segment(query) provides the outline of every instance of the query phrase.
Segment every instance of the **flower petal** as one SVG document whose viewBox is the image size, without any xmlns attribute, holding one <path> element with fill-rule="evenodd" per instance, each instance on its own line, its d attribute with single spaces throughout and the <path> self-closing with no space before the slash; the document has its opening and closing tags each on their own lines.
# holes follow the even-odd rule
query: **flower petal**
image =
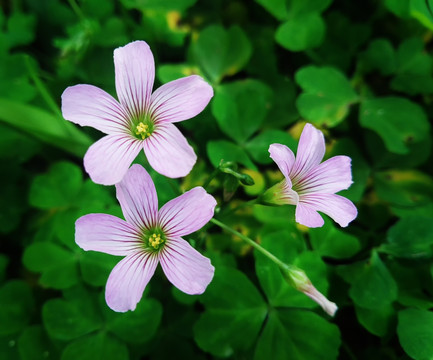
<svg viewBox="0 0 433 360">
<path fill-rule="evenodd" d="M 297 187 L 301 189 L 300 194 L 307 193 L 327 193 L 332 194 L 348 188 L 353 183 L 351 171 L 351 158 L 344 156 L 335 156 L 322 163 L 312 170 L 302 179 L 298 182 Z"/>
<path fill-rule="evenodd" d="M 322 132 L 309 123 L 304 126 L 299 142 L 296 156 L 296 160 L 291 170 L 290 176 L 293 184 L 299 180 L 312 169 L 319 165 L 325 154 L 325 140 Z"/>
<path fill-rule="evenodd" d="M 123 132 L 127 129 L 128 122 L 126 119 L 126 115 L 121 105 L 110 95 L 97 87 L 90 85 L 77 85 L 67 88 L 62 95 L 62 114 L 65 119 L 82 126 L 90 126 L 107 134 L 113 134 Z"/>
<path fill-rule="evenodd" d="M 194 151 L 180 131 L 172 124 L 168 123 L 163 123 L 156 128 L 151 137 L 147 138 L 144 142 L 143 145 L 145 153 L 150 164 L 156 171 L 165 176 L 172 178 L 184 177 L 190 172 L 196 161 L 197 157 Z"/>
<path fill-rule="evenodd" d="M 356 218 L 357 214 L 357 210 L 354 204 L 349 200 L 339 195 L 333 194 L 309 194 L 307 195 L 303 195 L 300 200 L 300 204 L 302 203 L 312 209 L 322 212 L 330 217 L 342 227 L 346 227 L 350 222 Z"/>
<path fill-rule="evenodd" d="M 198 75 L 193 75 L 172 81 L 158 88 L 152 95 L 151 100 L 150 113 L 152 113 L 152 118 L 157 122 L 177 122 L 189 119 L 197 115 L 206 107 L 213 95 L 213 88 Z"/>
<path fill-rule="evenodd" d="M 159 260 L 154 254 L 137 252 L 128 256 L 122 260 L 114 267 L 109 276 L 106 286 L 105 296 L 108 306 L 113 310 L 119 312 L 125 312 L 129 310 L 135 310 L 137 304 L 141 299 L 144 290 L 154 273 Z"/>
<path fill-rule="evenodd" d="M 149 227 L 156 225 L 158 210 L 158 202 L 156 190 L 153 182 L 150 176 L 144 168 L 140 165 L 134 164 L 127 172 L 120 183 L 116 184 L 116 194 L 126 220 L 140 229 L 144 226 Z"/>
<path fill-rule="evenodd" d="M 89 214 L 81 217 L 75 222 L 75 242 L 85 251 L 91 250 L 119 256 L 125 256 L 134 251 L 139 243 L 139 238 L 138 231 L 132 226 L 125 221 L 114 216 L 106 214 Z"/>
<path fill-rule="evenodd" d="M 290 187 L 293 186 L 289 175 L 293 166 L 295 162 L 295 157 L 292 151 L 287 146 L 280 144 L 276 143 L 270 145 L 269 150 L 270 156 L 275 162 L 286 179 Z"/>
<path fill-rule="evenodd" d="M 160 254 L 160 262 L 164 272 L 170 282 L 180 290 L 191 295 L 202 294 L 212 279 L 214 274 L 214 267 L 211 265 L 210 260 L 202 255 L 197 251 L 187 242 L 181 238 L 169 238 Z"/>
<path fill-rule="evenodd" d="M 109 135 L 100 139 L 89 148 L 84 157 L 84 166 L 87 172 L 90 176 L 93 182 L 105 185 L 112 185 L 120 181 L 124 176 L 130 165 L 137 155 L 142 147 L 142 142 L 127 135 Z"/>
<path fill-rule="evenodd" d="M 320 214 L 313 207 L 308 204 L 303 203 L 299 202 L 296 208 L 295 216 L 298 223 L 311 228 L 321 227 L 324 223 L 324 221 Z"/>
<path fill-rule="evenodd" d="M 150 103 L 152 89 L 154 81 L 155 72 L 155 68 L 153 55 L 147 43 L 143 41 L 136 41 L 114 50 L 115 80 L 117 93 L 120 103 L 128 109 L 130 115 L 135 117 L 146 112 Z"/>
<path fill-rule="evenodd" d="M 213 217 L 216 200 L 201 187 L 196 187 L 165 204 L 159 211 L 159 223 L 165 234 L 169 236 L 183 236 L 195 232 L 201 228 Z"/>
</svg>

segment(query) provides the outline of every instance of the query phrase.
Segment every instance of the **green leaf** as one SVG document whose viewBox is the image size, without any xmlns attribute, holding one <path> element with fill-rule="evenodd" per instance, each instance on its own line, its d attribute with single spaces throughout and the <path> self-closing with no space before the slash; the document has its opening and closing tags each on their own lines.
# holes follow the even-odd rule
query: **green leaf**
<svg viewBox="0 0 433 360">
<path fill-rule="evenodd" d="M 361 273 L 352 284 L 349 293 L 350 296 L 358 306 L 368 309 L 374 309 L 383 308 L 387 306 L 397 299 L 397 285 L 389 271 L 383 263 L 377 253 L 373 252 L 371 257 L 369 263 L 365 264 Z"/>
<path fill-rule="evenodd" d="M 76 198 L 82 186 L 82 174 L 81 170 L 77 165 L 67 162 L 60 162 L 53 164 L 47 173 L 42 175 L 38 175 L 33 181 L 30 190 L 29 200 L 31 205 L 43 209 L 50 209 L 60 207 L 66 207 L 76 200 Z"/>
<path fill-rule="evenodd" d="M 406 309 L 399 312 L 398 319 L 397 334 L 401 345 L 407 354 L 416 360 L 431 360 L 433 357 L 433 314 L 431 311 L 412 309 Z"/>
<path fill-rule="evenodd" d="M 41 360 L 58 359 L 58 353 L 49 340 L 42 326 L 38 325 L 34 325 L 25 329 L 22 333 L 18 340 L 18 349 L 20 356 L 21 360 Z"/>
<path fill-rule="evenodd" d="M 261 164 L 268 164 L 273 162 L 269 155 L 269 146 L 274 143 L 278 143 L 286 145 L 293 149 L 297 147 L 297 142 L 289 133 L 278 130 L 269 129 L 259 134 L 248 142 L 245 147 L 246 149 L 254 160 Z"/>
<path fill-rule="evenodd" d="M 314 48 L 320 45 L 324 38 L 326 27 L 325 23 L 321 16 L 317 13 L 310 13 L 305 15 L 293 18 L 282 24 L 277 30 L 275 36 L 276 41 L 282 46 L 288 50 L 296 52 Z"/>
<path fill-rule="evenodd" d="M 324 226 L 317 228 L 313 228 L 309 230 L 310 240 L 313 248 L 319 255 L 340 259 L 342 259 L 350 257 L 356 254 L 361 248 L 359 240 L 356 237 L 336 228 L 333 224 L 333 222 L 326 218 Z"/>
<path fill-rule="evenodd" d="M 192 52 L 198 64 L 208 76 L 213 84 L 218 84 L 224 76 L 230 76 L 235 74 L 241 70 L 248 62 L 252 53 L 252 47 L 248 38 L 240 27 L 236 26 L 232 26 L 227 30 L 218 25 L 211 25 L 201 31 L 199 36 L 195 43 L 192 44 Z"/>
<path fill-rule="evenodd" d="M 6 269 L 9 263 L 9 258 L 5 255 L 0 253 L 0 284 L 4 280 L 6 272 Z"/>
<path fill-rule="evenodd" d="M 357 318 L 360 324 L 371 333 L 377 336 L 382 337 L 389 333 L 391 331 L 394 324 L 396 313 L 392 305 L 388 304 L 382 308 L 372 309 L 365 309 L 355 305 L 355 307 Z"/>
<path fill-rule="evenodd" d="M 270 224 L 278 224 L 283 226 L 287 226 L 290 224 L 295 224 L 295 206 L 278 206 L 274 207 L 261 205 L 254 205 L 253 210 L 253 214 L 256 219 L 263 223 Z"/>
<path fill-rule="evenodd" d="M 69 122 L 57 117 L 46 111 L 36 107 L 6 99 L 0 99 L 0 121 L 12 126 L 40 140 L 77 156 L 82 157 L 92 142 L 89 137 L 76 128 L 74 125 Z"/>
<path fill-rule="evenodd" d="M 234 269 L 221 267 L 216 270 L 214 278 L 204 294 L 200 299 L 206 309 L 194 326 L 194 338 L 200 348 L 216 356 L 227 357 L 231 355 L 237 350 L 245 350 L 251 347 L 259 332 L 267 313 L 267 307 L 259 292 L 244 274 Z"/>
<path fill-rule="evenodd" d="M 186 64 L 163 64 L 158 67 L 157 72 L 158 79 L 163 83 L 167 83 L 174 80 L 187 76 L 196 74 L 198 75 L 202 75 L 199 68 Z"/>
<path fill-rule="evenodd" d="M 121 2 L 125 7 L 129 9 L 150 10 L 162 10 L 167 11 L 174 10 L 183 11 L 194 4 L 198 0 L 121 0 Z"/>
<path fill-rule="evenodd" d="M 422 24 L 429 29 L 433 31 L 433 19 L 432 8 L 433 4 L 431 0 L 409 0 L 410 5 L 409 7 L 410 15 L 418 20 Z"/>
<path fill-rule="evenodd" d="M 422 257 L 430 257 L 433 253 L 433 224 L 430 217 L 410 216 L 410 215 L 402 219 L 388 230 L 387 237 L 387 244 L 381 245 L 381 250 L 394 256 L 404 258 L 412 258 L 416 259 Z"/>
<path fill-rule="evenodd" d="M 212 112 L 217 120 L 219 126 L 224 133 L 238 143 L 242 144 L 254 133 L 259 129 L 265 119 L 272 92 L 266 85 L 261 82 L 254 80 L 243 80 L 220 86 L 216 89 L 216 94 L 211 106 Z"/>
<path fill-rule="evenodd" d="M 416 170 L 391 170 L 387 171 L 377 172 L 374 177 L 375 189 L 379 198 L 386 201 L 390 204 L 397 207 L 408 208 L 413 210 L 419 207 L 424 207 L 433 201 L 433 179 L 424 173 Z"/>
<path fill-rule="evenodd" d="M 296 104 L 301 115 L 306 119 L 320 126 L 327 126 L 332 127 L 337 125 L 344 120 L 348 113 L 350 105 L 358 100 L 358 97 L 352 88 L 347 78 L 339 71 L 330 67 L 324 67 L 308 66 L 300 69 L 295 75 L 296 82 L 301 86 L 303 92 L 297 99 Z"/>
<path fill-rule="evenodd" d="M 23 257 L 23 263 L 29 270 L 42 273 L 40 280 L 40 283 L 45 286 L 57 289 L 65 289 L 77 284 L 79 277 L 78 278 L 76 260 L 71 252 L 54 243 L 48 242 L 36 242 L 26 248 Z"/>
<path fill-rule="evenodd" d="M 405 40 L 399 47 L 397 53 L 398 68 L 397 69 L 396 74 L 391 83 L 391 88 L 411 95 L 429 93 L 433 93 L 433 78 L 432 74 L 433 66 L 433 60 L 430 55 L 426 51 L 424 42 L 417 37 Z"/>
<path fill-rule="evenodd" d="M 123 313 L 116 313 L 106 307 L 105 315 L 107 320 L 107 329 L 119 338 L 127 343 L 138 344 L 148 341 L 154 336 L 160 324 L 162 316 L 163 309 L 160 303 L 154 299 L 144 298 L 138 304 L 136 310 Z"/>
<path fill-rule="evenodd" d="M 395 51 L 390 41 L 386 39 L 376 39 L 371 41 L 366 51 L 362 53 L 361 58 L 362 64 L 366 71 L 371 72 L 369 71 L 378 70 L 383 76 L 389 75 L 395 72 L 397 67 L 397 61 Z"/>
<path fill-rule="evenodd" d="M 95 286 L 102 286 L 106 284 L 108 277 L 110 273 L 114 267 L 119 261 L 118 257 L 103 253 L 91 251 L 85 251 L 80 258 L 79 263 L 83 280 L 89 284 Z"/>
<path fill-rule="evenodd" d="M 122 342 L 116 338 L 104 332 L 101 332 L 96 334 L 92 334 L 77 340 L 67 345 L 62 355 L 62 360 L 74 360 L 78 359 L 83 360 L 93 360 L 97 359 L 112 360 L 128 360 L 129 358 L 127 346 Z"/>
<path fill-rule="evenodd" d="M 333 0 L 286 0 L 287 7 L 289 12 L 290 16 L 294 17 L 305 14 L 314 13 L 319 13 L 323 11 L 329 7 Z"/>
<path fill-rule="evenodd" d="M 339 330 L 337 326 L 328 322 L 317 314 L 305 311 L 288 309 L 278 309 L 270 312 L 268 320 L 257 345 L 254 357 L 255 360 L 270 359 L 281 360 L 285 359 L 296 360 L 333 360 L 337 359 L 341 342 L 341 338 Z"/>
<path fill-rule="evenodd" d="M 7 34 L 8 46 L 11 48 L 20 45 L 26 45 L 32 42 L 34 38 L 35 34 L 34 28 L 35 22 L 35 16 L 31 14 L 26 14 L 15 10 L 8 19 L 7 24 Z"/>
<path fill-rule="evenodd" d="M 228 161 L 232 161 L 241 164 L 250 169 L 257 170 L 257 168 L 254 164 L 249 158 L 245 151 L 238 145 L 224 140 L 219 140 L 215 141 L 209 141 L 207 144 L 207 153 L 211 163 L 214 167 L 218 167 L 221 161 L 221 160 Z"/>
<path fill-rule="evenodd" d="M 286 0 L 256 0 L 256 2 L 260 4 L 262 6 L 270 13 L 276 18 L 281 21 L 282 20 L 287 19 L 288 15 L 287 7 L 286 4 Z"/>
<path fill-rule="evenodd" d="M 407 99 L 396 97 L 386 97 L 366 100 L 361 103 L 360 112 L 360 122 L 363 127 L 373 130 L 381 137 L 389 151 L 400 154 L 405 154 L 409 152 L 408 144 L 420 142 L 427 137 L 430 127 L 428 120 L 423 108 Z"/>
<path fill-rule="evenodd" d="M 18 280 L 13 280 L 4 284 L 0 289 L 0 336 L 14 334 L 24 329 L 28 323 L 29 323 L 34 310 L 34 300 L 30 288 L 25 282 Z"/>
<path fill-rule="evenodd" d="M 92 332 L 100 328 L 100 322 L 95 315 L 89 316 L 90 309 L 83 309 L 79 301 L 68 301 L 61 299 L 50 299 L 42 306 L 42 317 L 46 329 L 51 338 L 68 341 Z"/>
<path fill-rule="evenodd" d="M 390 11 L 396 15 L 397 16 L 405 18 L 409 16 L 410 0 L 385 0 L 385 5 L 388 9 Z"/>
</svg>

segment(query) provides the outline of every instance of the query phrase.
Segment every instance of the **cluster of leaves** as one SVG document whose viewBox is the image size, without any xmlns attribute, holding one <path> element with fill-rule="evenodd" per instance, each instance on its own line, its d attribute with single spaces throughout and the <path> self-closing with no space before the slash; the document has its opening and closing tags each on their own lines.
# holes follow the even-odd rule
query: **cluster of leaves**
<svg viewBox="0 0 433 360">
<path fill-rule="evenodd" d="M 0 215 L 0 359 L 164 359 L 168 358 L 297 359 L 431 359 L 433 355 L 433 167 L 430 105 L 433 98 L 433 3 L 429 0 L 399 0 L 348 2 L 341 0 L 306 0 L 206 1 L 202 0 L 38 1 L 12 1 L 0 11 L 0 159 L 1 166 Z M 216 268 L 215 278 L 203 296 L 186 296 L 175 289 L 157 272 L 135 312 L 117 315 L 107 308 L 103 294 L 107 276 L 119 258 L 81 250 L 74 243 L 74 221 L 83 214 L 101 212 L 121 216 L 112 188 L 95 185 L 82 172 L 82 155 L 98 134 L 90 129 L 79 129 L 62 119 L 59 108 L 61 91 L 75 83 L 91 83 L 115 95 L 112 50 L 138 38 L 149 42 L 157 62 L 157 81 L 162 83 L 194 73 L 204 77 L 216 92 L 207 110 L 181 126 L 200 158 L 191 174 L 183 180 L 172 180 L 153 174 L 161 204 L 193 186 L 203 185 L 222 159 L 238 164 L 238 170 L 251 176 L 256 184 L 246 187 L 230 174 L 221 174 L 210 183 L 209 190 L 219 201 L 218 218 L 256 240 L 282 260 L 303 268 L 317 288 L 340 306 L 334 320 L 324 316 L 314 302 L 285 283 L 275 265 L 235 237 L 209 226 L 188 239 L 210 259 Z M 352 156 L 354 186 L 341 193 L 356 203 L 360 216 L 344 231 L 328 220 L 321 229 L 306 229 L 295 225 L 292 207 L 240 206 L 282 178 L 268 155 L 268 145 L 277 142 L 296 149 L 296 141 L 306 120 L 326 132 L 328 157 L 340 154 Z M 136 161 L 146 163 L 143 154 Z"/>
</svg>

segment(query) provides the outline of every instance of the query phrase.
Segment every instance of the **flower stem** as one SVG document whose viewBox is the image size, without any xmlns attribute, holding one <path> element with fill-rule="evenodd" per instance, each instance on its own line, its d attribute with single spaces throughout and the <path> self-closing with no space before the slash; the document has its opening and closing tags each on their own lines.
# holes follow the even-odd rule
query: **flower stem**
<svg viewBox="0 0 433 360">
<path fill-rule="evenodd" d="M 220 171 L 219 167 L 217 167 L 211 174 L 203 185 L 203 188 L 207 190 L 207 188 L 213 179 L 217 176 Z"/>
<path fill-rule="evenodd" d="M 275 263 L 281 268 L 282 267 L 286 268 L 288 264 L 285 264 L 275 256 L 257 243 L 253 240 L 237 231 L 231 228 L 225 224 L 213 218 L 210 221 L 225 230 L 239 237 L 253 247 L 260 252 L 265 256 Z"/>
</svg>

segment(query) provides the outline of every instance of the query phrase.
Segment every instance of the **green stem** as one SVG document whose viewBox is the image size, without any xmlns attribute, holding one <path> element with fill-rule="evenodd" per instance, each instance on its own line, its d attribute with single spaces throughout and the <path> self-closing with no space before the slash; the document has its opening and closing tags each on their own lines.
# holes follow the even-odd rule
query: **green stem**
<svg viewBox="0 0 433 360">
<path fill-rule="evenodd" d="M 217 167 L 211 174 L 203 185 L 203 188 L 206 189 L 207 189 L 207 188 L 213 179 L 217 176 L 220 171 L 219 167 Z"/>
<path fill-rule="evenodd" d="M 62 119 L 62 114 L 57 104 L 52 97 L 39 77 L 38 74 L 30 60 L 30 58 L 27 54 L 25 57 L 25 62 L 29 75 L 36 87 L 42 97 L 53 112 L 56 115 Z"/>
<path fill-rule="evenodd" d="M 77 16 L 80 20 L 85 20 L 85 17 L 82 11 L 78 5 L 75 0 L 68 0 L 69 4 Z"/>
<path fill-rule="evenodd" d="M 239 237 L 253 247 L 260 252 L 265 256 L 275 263 L 281 268 L 287 268 L 288 264 L 285 264 L 271 253 L 250 238 L 231 228 L 225 224 L 213 218 L 210 221 L 225 230 Z"/>
</svg>

